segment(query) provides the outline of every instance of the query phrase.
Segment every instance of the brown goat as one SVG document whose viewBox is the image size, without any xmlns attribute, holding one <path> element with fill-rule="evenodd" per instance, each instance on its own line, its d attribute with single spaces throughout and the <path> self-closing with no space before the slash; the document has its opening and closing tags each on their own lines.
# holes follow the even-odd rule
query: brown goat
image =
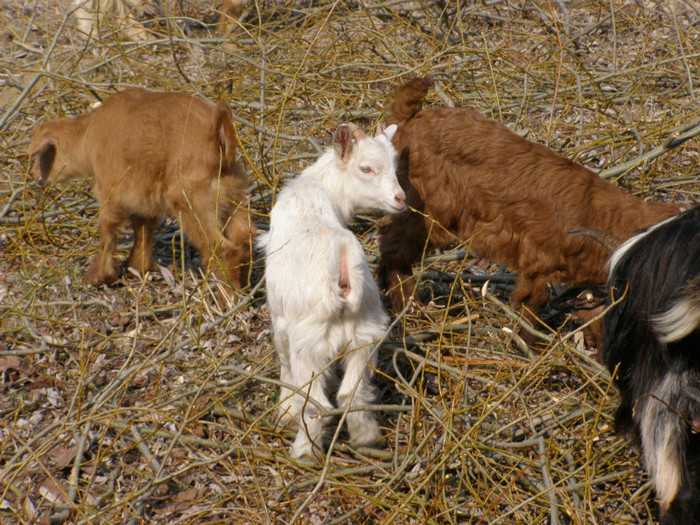
<svg viewBox="0 0 700 525">
<path fill-rule="evenodd" d="M 426 248 L 438 248 L 457 237 L 471 242 L 471 248 L 483 256 L 518 271 L 518 280 L 511 298 L 515 307 L 524 308 L 527 316 L 537 315 L 548 300 L 548 282 L 575 285 L 605 282 L 605 264 L 610 254 L 598 243 L 586 237 L 568 234 L 572 230 L 587 227 L 605 231 L 621 242 L 641 229 L 679 212 L 678 206 L 660 202 L 645 202 L 597 176 L 594 172 L 557 154 L 547 147 L 528 141 L 501 124 L 472 111 L 456 108 L 419 108 L 433 82 L 429 75 L 396 87 L 393 102 L 388 106 L 389 122 L 399 124 L 392 141 L 399 154 L 397 173 L 407 196 L 408 206 L 415 208 L 387 218 L 380 228 L 380 279 L 389 292 L 394 309 L 400 310 L 413 293 L 415 285 L 411 266 L 423 256 Z"/>
<path fill-rule="evenodd" d="M 135 239 L 127 265 L 143 273 L 155 269 L 152 253 L 154 231 L 161 216 L 178 217 L 183 229 L 201 254 L 203 266 L 238 290 L 241 286 L 241 276 L 250 260 L 250 239 L 254 233 L 248 211 L 244 206 L 247 177 L 235 158 L 237 140 L 230 109 L 224 100 L 214 106 L 187 94 L 158 92 L 133 87 L 118 93 L 90 112 L 77 116 L 43 123 L 37 126 L 28 153 L 36 159 L 31 174 L 41 184 L 81 177 L 94 177 L 94 195 L 101 204 L 99 219 L 100 246 L 97 255 L 84 276 L 84 283 L 95 286 L 115 281 L 119 274 L 114 260 L 119 228 L 128 218 L 133 226 Z"/>
</svg>

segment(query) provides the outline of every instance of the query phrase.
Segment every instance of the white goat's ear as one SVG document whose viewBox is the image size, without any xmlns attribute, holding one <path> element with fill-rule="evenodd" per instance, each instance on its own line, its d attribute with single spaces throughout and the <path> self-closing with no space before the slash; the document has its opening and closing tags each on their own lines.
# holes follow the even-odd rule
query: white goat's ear
<svg viewBox="0 0 700 525">
<path fill-rule="evenodd" d="M 380 137 L 384 132 L 384 128 L 381 123 L 379 124 L 378 125 L 376 129 L 375 135 L 375 139 L 376 138 Z"/>
<path fill-rule="evenodd" d="M 393 124 L 389 126 L 383 131 L 383 133 L 387 138 L 390 142 L 393 137 L 395 133 L 397 130 L 397 124 Z"/>
<path fill-rule="evenodd" d="M 362 129 L 360 129 L 357 125 L 353 123 L 349 123 L 350 131 L 351 129 L 352 136 L 356 143 L 361 141 L 367 139 L 367 136 Z"/>
<path fill-rule="evenodd" d="M 333 147 L 337 156 L 343 161 L 347 159 L 351 153 L 353 148 L 352 134 L 350 126 L 347 124 L 343 124 L 338 127 L 333 136 Z"/>
</svg>

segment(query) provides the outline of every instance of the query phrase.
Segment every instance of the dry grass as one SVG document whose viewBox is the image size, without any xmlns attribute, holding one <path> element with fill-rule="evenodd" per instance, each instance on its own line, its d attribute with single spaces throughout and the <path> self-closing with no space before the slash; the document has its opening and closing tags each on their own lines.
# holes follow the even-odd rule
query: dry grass
<svg viewBox="0 0 700 525">
<path fill-rule="evenodd" d="M 324 466 L 294 463 L 287 455 L 291 435 L 274 427 L 278 369 L 272 346 L 259 265 L 239 307 L 218 312 L 175 223 L 165 221 L 156 248 L 163 271 L 141 279 L 129 274 L 120 286 L 95 290 L 82 285 L 81 276 L 96 248 L 96 206 L 86 180 L 41 191 L 30 179 L 25 151 L 35 122 L 85 111 L 93 102 L 129 85 L 190 92 L 211 100 L 228 97 L 236 116 L 242 155 L 250 170 L 252 203 L 262 228 L 280 182 L 311 163 L 339 123 L 352 120 L 369 130 L 381 121 L 381 110 L 395 85 L 415 74 L 434 73 L 440 88 L 429 103 L 472 107 L 606 174 L 638 195 L 695 203 L 698 196 L 698 145 L 692 140 L 667 152 L 663 147 L 673 131 L 698 122 L 700 13 L 693 2 L 595 1 L 449 2 L 415 1 L 258 3 L 235 33 L 226 37 L 199 29 L 185 34 L 182 19 L 152 27 L 148 40 L 117 39 L 107 30 L 87 44 L 66 21 L 69 1 L 0 0 L 2 138 L 0 188 L 0 378 L 0 520 L 4 523 L 206 524 L 217 523 L 551 523 L 648 523 L 653 501 L 635 449 L 611 431 L 616 392 L 607 373 L 586 352 L 571 325 L 555 318 L 546 350 L 533 354 L 514 344 L 507 329 L 515 324 L 503 302 L 513 277 L 465 255 L 464 243 L 424 260 L 424 293 L 435 299 L 418 315 L 400 315 L 382 347 L 378 378 L 385 449 L 350 451 L 340 433 Z M 355 223 L 373 263 L 377 252 L 373 217 Z M 188 15 L 209 16 L 207 2 L 182 2 Z M 472 282 L 456 278 L 460 273 L 476 275 Z M 121 255 L 130 246 L 126 231 Z"/>
</svg>

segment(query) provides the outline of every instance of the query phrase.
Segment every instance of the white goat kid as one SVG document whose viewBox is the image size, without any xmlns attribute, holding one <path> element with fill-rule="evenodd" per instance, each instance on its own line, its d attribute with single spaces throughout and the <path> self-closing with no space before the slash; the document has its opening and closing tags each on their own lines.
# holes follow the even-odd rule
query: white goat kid
<svg viewBox="0 0 700 525">
<path fill-rule="evenodd" d="M 335 131 L 331 148 L 281 191 L 271 212 L 269 232 L 260 236 L 260 244 L 266 251 L 266 272 L 267 298 L 274 334 L 273 339 L 281 364 L 281 381 L 294 387 L 295 391 L 282 387 L 280 395 L 282 416 L 286 422 L 297 420 L 299 430 L 291 450 L 292 457 L 322 457 L 322 411 L 333 407 L 325 391 L 336 362 L 345 370 L 336 397 L 339 407 L 369 404 L 375 399 L 370 377 L 376 362 L 376 344 L 387 330 L 388 318 L 382 307 L 379 292 L 366 261 L 362 246 L 347 227 L 358 210 L 373 210 L 393 213 L 405 209 L 405 195 L 396 178 L 396 152 L 390 141 L 397 127 L 393 126 L 371 139 L 355 126 L 344 124 Z M 380 430 L 373 413 L 359 410 L 347 412 L 347 421 L 351 442 L 355 446 L 369 445 L 379 440 Z"/>
</svg>

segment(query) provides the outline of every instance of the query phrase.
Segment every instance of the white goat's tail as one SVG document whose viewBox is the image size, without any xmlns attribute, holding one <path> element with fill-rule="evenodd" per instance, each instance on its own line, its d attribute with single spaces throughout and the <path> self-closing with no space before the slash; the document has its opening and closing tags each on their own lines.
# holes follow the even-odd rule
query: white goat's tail
<svg viewBox="0 0 700 525">
<path fill-rule="evenodd" d="M 365 285 L 364 254 L 357 240 L 351 232 L 343 231 L 335 234 L 332 240 L 330 263 L 330 270 L 331 284 L 342 306 L 354 312 L 359 310 L 361 306 L 363 290 Z"/>
<path fill-rule="evenodd" d="M 679 341 L 700 327 L 700 274 L 685 286 L 679 299 L 665 312 L 654 319 L 654 328 L 659 336 L 659 340 L 663 343 Z"/>
</svg>

